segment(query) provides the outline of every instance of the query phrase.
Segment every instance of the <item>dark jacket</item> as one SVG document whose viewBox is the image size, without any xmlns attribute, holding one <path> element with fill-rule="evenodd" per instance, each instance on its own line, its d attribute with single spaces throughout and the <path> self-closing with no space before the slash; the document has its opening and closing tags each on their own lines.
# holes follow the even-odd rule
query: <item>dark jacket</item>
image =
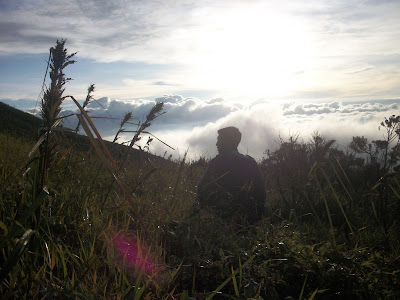
<svg viewBox="0 0 400 300">
<path fill-rule="evenodd" d="M 221 217 L 227 218 L 236 217 L 245 217 L 248 221 L 253 222 L 261 218 L 264 208 L 264 204 L 266 195 L 262 177 L 255 160 L 251 156 L 241 154 L 236 151 L 226 151 L 216 156 L 210 163 L 199 184 L 198 188 L 199 202 L 201 207 L 210 207 L 215 209 Z"/>
</svg>

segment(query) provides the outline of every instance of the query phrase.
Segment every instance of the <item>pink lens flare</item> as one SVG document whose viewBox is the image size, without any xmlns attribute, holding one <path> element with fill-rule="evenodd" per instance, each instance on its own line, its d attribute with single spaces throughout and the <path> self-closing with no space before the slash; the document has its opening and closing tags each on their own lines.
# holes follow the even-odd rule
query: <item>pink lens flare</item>
<svg viewBox="0 0 400 300">
<path fill-rule="evenodd" d="M 155 267 L 154 263 L 150 261 L 150 256 L 146 249 L 141 245 L 140 248 L 132 238 L 118 234 L 114 238 L 114 244 L 115 248 L 119 253 L 121 255 L 125 258 L 127 265 L 142 270 L 148 274 L 148 275 L 152 275 L 155 271 Z"/>
</svg>

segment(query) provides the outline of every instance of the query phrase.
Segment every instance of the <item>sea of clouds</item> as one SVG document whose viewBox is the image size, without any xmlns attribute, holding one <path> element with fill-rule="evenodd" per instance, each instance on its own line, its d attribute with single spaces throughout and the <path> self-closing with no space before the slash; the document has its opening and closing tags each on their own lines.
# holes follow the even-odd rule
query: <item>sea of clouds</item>
<svg viewBox="0 0 400 300">
<path fill-rule="evenodd" d="M 164 113 L 155 120 L 149 130 L 154 135 L 176 150 L 173 150 L 157 140 L 153 141 L 150 147 L 150 151 L 159 155 L 171 155 L 176 158 L 182 157 L 184 152 L 188 149 L 188 158 L 195 159 L 202 155 L 210 158 L 218 154 L 215 146 L 217 135 L 217 130 L 227 126 L 237 126 L 242 133 L 242 141 L 239 147 L 239 151 L 251 155 L 257 159 L 261 159 L 267 149 L 275 149 L 278 145 L 277 141 L 279 137 L 286 139 L 291 135 L 298 135 L 301 140 L 308 141 L 314 132 L 318 132 L 326 137 L 336 139 L 339 147 L 345 149 L 353 136 L 364 136 L 370 139 L 382 139 L 384 132 L 378 128 L 384 118 L 398 113 L 400 100 L 393 100 L 346 103 L 335 101 L 328 103 L 290 102 L 277 102 L 262 100 L 248 104 L 233 102 L 220 98 L 205 100 L 193 98 L 185 98 L 179 95 L 171 95 L 149 100 L 144 99 L 128 100 L 113 99 L 106 97 L 92 101 L 87 107 L 90 116 L 96 117 L 94 123 L 104 138 L 112 140 L 120 125 L 121 120 L 127 112 L 133 112 L 132 122 L 136 123 L 144 121 L 147 114 L 157 102 L 164 102 Z M 38 115 L 38 109 L 32 108 L 34 101 L 24 100 L 4 102 Z M 63 115 L 78 113 L 77 109 L 68 101 L 63 104 Z M 74 128 L 77 123 L 76 116 L 71 116 L 64 121 L 64 126 Z M 126 133 L 121 136 L 119 142 L 125 141 L 132 137 L 134 133 Z M 126 130 L 136 130 L 138 126 L 132 125 L 126 125 Z M 141 142 L 148 141 L 146 137 Z"/>
</svg>

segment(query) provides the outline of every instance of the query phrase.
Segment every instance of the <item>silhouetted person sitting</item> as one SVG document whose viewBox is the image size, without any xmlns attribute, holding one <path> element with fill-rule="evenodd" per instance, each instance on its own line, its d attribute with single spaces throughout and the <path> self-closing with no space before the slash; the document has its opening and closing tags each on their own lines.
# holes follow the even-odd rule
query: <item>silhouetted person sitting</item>
<svg viewBox="0 0 400 300">
<path fill-rule="evenodd" d="M 215 209 L 215 211 L 220 217 L 238 222 L 244 219 L 251 223 L 261 219 L 264 208 L 264 204 L 266 196 L 262 177 L 255 160 L 251 157 L 247 155 L 243 155 L 238 152 L 237 148 L 241 140 L 241 132 L 235 127 L 227 127 L 222 129 L 218 130 L 218 139 L 216 144 L 219 154 L 211 161 L 200 182 L 198 188 L 199 203 L 202 208 L 206 207 Z"/>
</svg>

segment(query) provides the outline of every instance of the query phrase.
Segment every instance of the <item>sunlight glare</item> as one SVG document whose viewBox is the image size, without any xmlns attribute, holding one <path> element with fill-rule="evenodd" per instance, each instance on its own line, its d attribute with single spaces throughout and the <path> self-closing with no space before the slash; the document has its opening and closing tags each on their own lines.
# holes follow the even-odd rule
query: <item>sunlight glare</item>
<svg viewBox="0 0 400 300">
<path fill-rule="evenodd" d="M 297 87 L 303 83 L 300 77 L 312 63 L 311 35 L 307 31 L 306 25 L 297 18 L 282 14 L 269 12 L 264 8 L 250 6 L 245 8 L 237 8 L 227 12 L 213 23 L 204 25 L 200 31 L 194 33 L 196 42 L 195 52 L 189 58 L 195 66 L 194 76 L 201 85 L 217 89 L 231 90 L 235 93 L 272 95 L 284 92 Z"/>
</svg>

